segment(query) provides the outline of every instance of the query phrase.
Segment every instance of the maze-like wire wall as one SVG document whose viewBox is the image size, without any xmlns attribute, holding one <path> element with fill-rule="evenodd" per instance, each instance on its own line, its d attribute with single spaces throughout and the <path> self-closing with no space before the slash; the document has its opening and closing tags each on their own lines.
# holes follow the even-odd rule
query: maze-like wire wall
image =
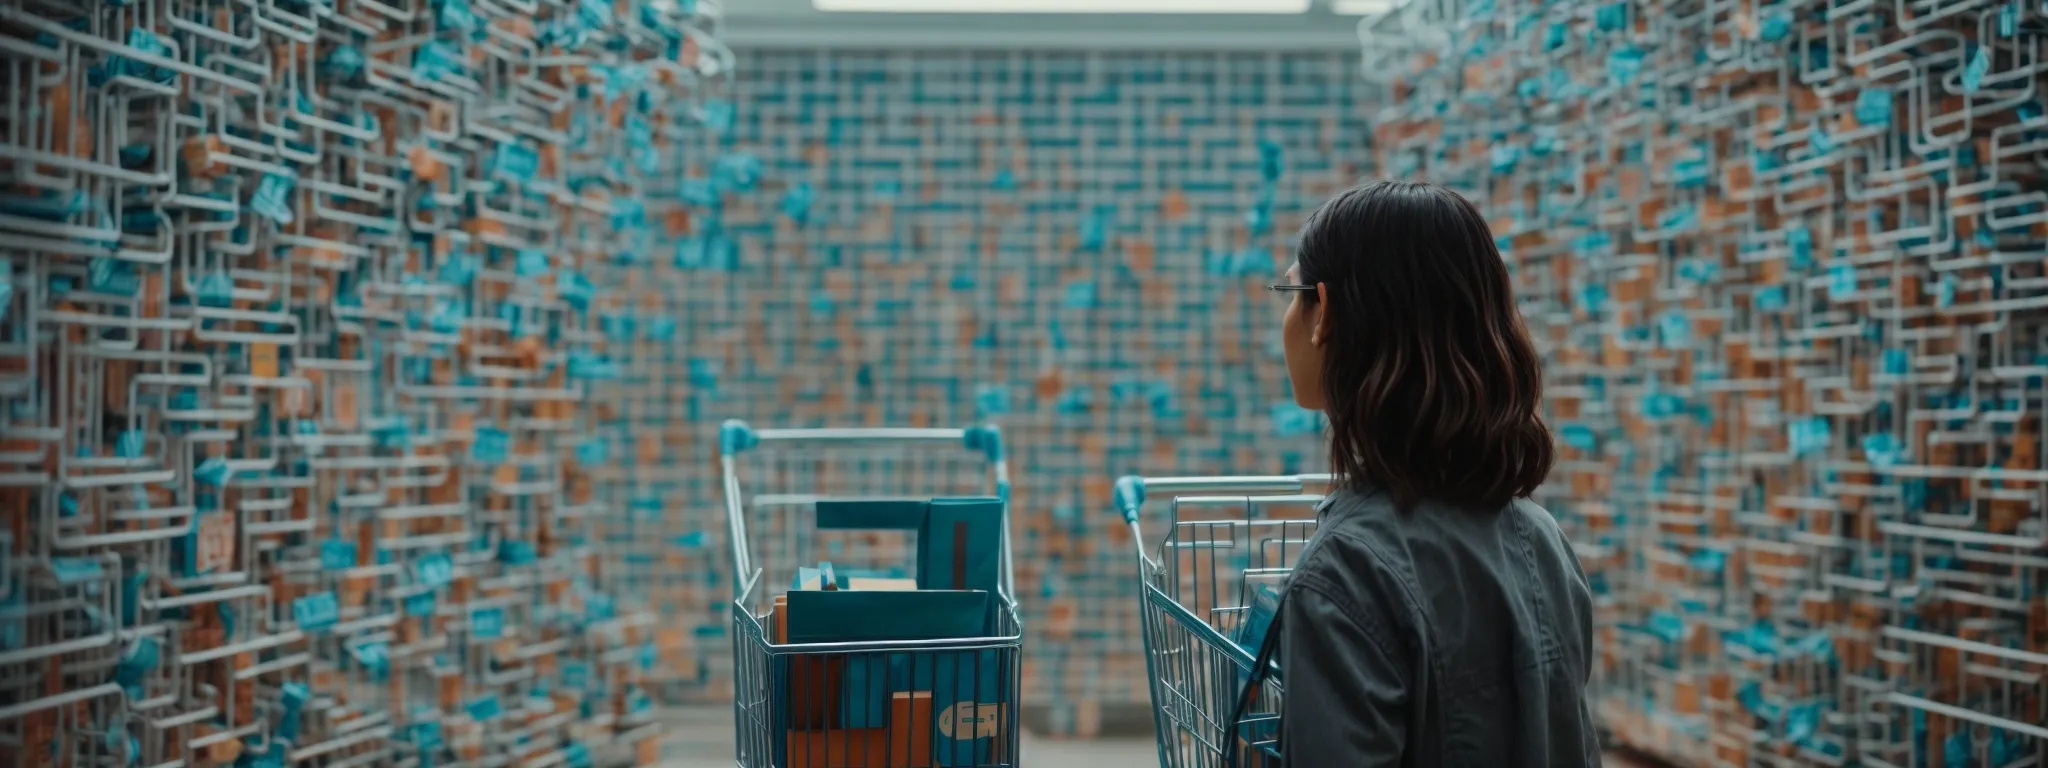
<svg viewBox="0 0 2048 768">
<path fill-rule="evenodd" d="M 1018 591 L 1026 629 L 1026 720 L 1043 733 L 1086 735 L 1151 722 L 1129 534 L 1110 522 L 1110 481 L 1121 474 L 1308 472 L 1324 466 L 1315 417 L 1292 405 L 1277 337 L 1285 304 L 1265 289 L 1291 260 L 1290 239 L 1308 211 L 1358 178 L 1364 131 L 1355 58 L 1347 53 L 1095 53 L 1036 51 L 913 52 L 746 50 L 733 99 L 744 106 L 721 151 L 759 156 L 766 168 L 762 191 L 726 209 L 723 222 L 741 246 L 741 264 L 719 281 L 689 286 L 692 296 L 739 297 L 731 312 L 694 327 L 690 353 L 719 362 L 720 407 L 760 424 L 942 426 L 984 421 L 1002 426 L 1013 477 Z"/>
<path fill-rule="evenodd" d="M 674 517 L 703 495 L 678 467 L 696 434 L 674 417 L 690 396 L 690 365 L 668 352 L 692 319 L 678 284 L 727 252 L 715 212 L 757 182 L 758 161 L 704 155 L 698 135 L 730 128 L 733 110 L 723 91 L 735 60 L 716 40 L 718 9 L 708 0 L 6 0 L 0 11 L 0 539 L 0 762 L 17 766 L 362 766 L 651 764 L 660 758 L 655 697 L 706 684 L 708 653 L 724 646 L 663 615 L 717 610 L 700 574 L 708 544 Z"/>
<path fill-rule="evenodd" d="M 1541 499 L 1571 525 L 1604 603 L 1598 710 L 1618 740 L 1688 765 L 2033 766 L 2048 761 L 2048 469 L 2041 450 L 2048 375 L 2048 136 L 2042 59 L 2048 9 L 2024 2 L 1439 2 L 1417 3 L 1363 26 L 1369 83 L 1383 95 L 1372 151 L 1380 175 L 1428 178 L 1464 189 L 1488 211 L 1547 362 L 1551 420 L 1566 454 Z"/>
</svg>

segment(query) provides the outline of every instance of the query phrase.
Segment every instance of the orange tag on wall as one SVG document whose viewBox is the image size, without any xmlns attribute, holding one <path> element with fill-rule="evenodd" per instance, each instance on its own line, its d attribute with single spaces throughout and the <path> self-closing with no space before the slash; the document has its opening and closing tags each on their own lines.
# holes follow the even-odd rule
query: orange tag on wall
<svg viewBox="0 0 2048 768">
<path fill-rule="evenodd" d="M 356 393 L 353 385 L 345 384 L 336 384 L 333 393 L 333 421 L 340 429 L 354 429 L 357 424 L 357 408 Z"/>
<path fill-rule="evenodd" d="M 279 347 L 274 344 L 260 343 L 250 345 L 251 375 L 260 378 L 276 378 L 279 374 Z"/>
<path fill-rule="evenodd" d="M 1177 219 L 1185 215 L 1189 209 L 1189 203 L 1183 191 L 1176 189 L 1167 192 L 1164 196 L 1161 204 L 1162 212 L 1168 220 Z"/>
<path fill-rule="evenodd" d="M 311 408 L 311 392 L 309 388 L 301 386 L 291 386 L 277 390 L 278 407 L 286 415 L 303 417 L 310 414 Z"/>
</svg>

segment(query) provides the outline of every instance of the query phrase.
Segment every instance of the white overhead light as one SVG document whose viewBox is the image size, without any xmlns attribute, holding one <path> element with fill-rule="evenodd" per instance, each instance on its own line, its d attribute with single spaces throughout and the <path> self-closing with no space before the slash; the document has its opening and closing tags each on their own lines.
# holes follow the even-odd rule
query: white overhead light
<svg viewBox="0 0 2048 768">
<path fill-rule="evenodd" d="M 1403 4 L 1403 0 L 1330 0 L 1330 7 L 1332 12 L 1341 15 L 1373 15 L 1387 12 L 1399 7 Z"/>
<path fill-rule="evenodd" d="M 1074 13 L 1189 14 L 1301 14 L 1308 10 L 1312 0 L 812 0 L 816 10 L 832 12 L 938 13 L 1030 13 L 1043 14 Z"/>
</svg>

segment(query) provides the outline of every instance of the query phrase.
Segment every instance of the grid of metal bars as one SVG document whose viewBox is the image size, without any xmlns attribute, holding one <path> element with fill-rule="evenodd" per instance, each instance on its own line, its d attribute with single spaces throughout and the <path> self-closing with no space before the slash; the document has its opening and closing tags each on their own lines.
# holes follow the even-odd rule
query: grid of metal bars
<svg viewBox="0 0 2048 768">
<path fill-rule="evenodd" d="M 735 60 L 716 40 L 718 8 L 711 0 L 11 0 L 0 7 L 0 481 L 0 762 L 21 766 L 356 766 L 652 764 L 661 758 L 651 701 L 666 688 L 703 686 L 706 652 L 687 624 L 659 618 L 684 606 L 718 619 L 702 583 L 670 578 L 709 558 L 665 516 L 706 494 L 684 486 L 673 459 L 690 446 L 672 414 L 686 405 L 690 367 L 668 351 L 691 309 L 681 283 L 713 237 L 717 197 L 741 195 L 755 181 L 746 158 L 712 159 L 693 138 L 730 124 L 725 85 Z"/>
<path fill-rule="evenodd" d="M 1974 0 L 1875 2 L 1654 2 L 1430 0 L 1365 23 L 1365 74 L 1380 103 L 1372 149 L 1377 174 L 1434 179 L 1467 191 L 1488 213 L 1547 363 L 1549 415 L 1566 455 L 1540 500 L 1567 522 L 1602 596 L 1599 712 L 1617 739 L 1686 765 L 2024 766 L 2048 762 L 2048 533 L 2042 441 L 2048 198 L 2042 191 L 2048 156 L 2042 53 L 2048 19 L 2039 3 Z"/>
</svg>

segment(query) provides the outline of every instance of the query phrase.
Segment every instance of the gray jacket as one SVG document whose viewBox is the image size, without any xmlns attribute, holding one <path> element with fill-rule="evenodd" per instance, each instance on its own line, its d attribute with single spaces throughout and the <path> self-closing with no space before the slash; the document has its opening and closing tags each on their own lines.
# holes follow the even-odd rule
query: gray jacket
<svg viewBox="0 0 2048 768">
<path fill-rule="evenodd" d="M 1365 766 L 1597 768 L 1601 755 L 1585 695 L 1592 658 L 1592 597 L 1576 555 L 1552 516 L 1535 503 L 1519 499 L 1496 511 L 1474 511 L 1426 501 L 1402 513 L 1386 493 L 1340 491 L 1325 500 L 1317 533 L 1299 561 L 1278 616 L 1283 686 L 1281 742 L 1287 765 L 1308 768 Z"/>
</svg>

